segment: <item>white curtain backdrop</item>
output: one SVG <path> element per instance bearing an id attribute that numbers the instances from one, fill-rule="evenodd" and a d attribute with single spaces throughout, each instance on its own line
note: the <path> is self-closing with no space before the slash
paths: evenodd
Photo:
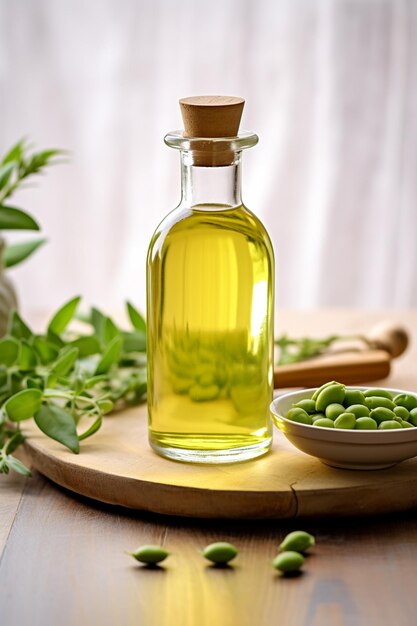
<path id="1" fill-rule="evenodd" d="M 32 259 L 11 273 L 18 287 L 23 310 L 52 308 L 80 292 L 88 303 L 117 311 L 126 298 L 145 307 L 145 261 L 148 242 L 159 221 L 179 202 L 179 154 L 163 146 L 163 134 L 181 126 L 178 98 L 198 94 L 238 95 L 247 98 L 242 127 L 259 133 L 260 145 L 244 154 L 244 201 L 265 222 L 274 244 L 277 262 L 277 306 L 299 308 L 325 306 L 406 307 L 417 305 L 417 4 L 414 0 L 110 0 L 0 0 L 0 146 L 3 151 L 18 138 L 26 135 L 40 147 L 62 147 L 71 151 L 70 163 L 53 168 L 37 187 L 20 192 L 12 204 L 30 209 L 39 220 L 50 243 Z"/>

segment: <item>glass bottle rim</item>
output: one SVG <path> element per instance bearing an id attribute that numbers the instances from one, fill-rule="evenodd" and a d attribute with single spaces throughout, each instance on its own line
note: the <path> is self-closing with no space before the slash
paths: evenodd
<path id="1" fill-rule="evenodd" d="M 236 137 L 217 137 L 213 138 L 207 137 L 184 137 L 184 130 L 176 130 L 170 132 L 164 137 L 164 141 L 167 146 L 184 151 L 197 151 L 212 150 L 221 151 L 221 150 L 237 152 L 255 146 L 258 142 L 259 138 L 255 133 L 241 130 Z"/>

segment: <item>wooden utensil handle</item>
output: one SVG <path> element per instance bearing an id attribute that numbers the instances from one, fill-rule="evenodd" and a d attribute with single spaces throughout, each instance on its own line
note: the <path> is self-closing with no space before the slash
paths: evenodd
<path id="1" fill-rule="evenodd" d="M 371 350 L 362 352 L 345 353 L 337 355 L 329 355 L 290 365 L 277 367 L 274 372 L 274 388 L 299 387 L 313 387 L 318 386 L 330 380 L 336 380 L 345 384 L 354 384 L 383 379 L 389 375 L 391 361 L 389 355 L 383 350 Z"/>

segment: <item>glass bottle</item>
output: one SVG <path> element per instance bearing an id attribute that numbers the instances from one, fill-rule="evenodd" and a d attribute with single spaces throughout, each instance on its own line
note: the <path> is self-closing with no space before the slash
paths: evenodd
<path id="1" fill-rule="evenodd" d="M 147 265 L 147 325 L 149 440 L 155 451 L 168 458 L 192 462 L 221 463 L 245 460 L 266 453 L 270 447 L 272 439 L 269 409 L 273 388 L 273 335 L 274 259 L 272 245 L 263 224 L 241 202 L 241 152 L 257 143 L 258 137 L 252 133 L 238 131 L 244 101 L 237 98 L 197 97 L 180 100 L 186 130 L 169 133 L 165 138 L 166 145 L 180 150 L 182 193 L 180 205 L 164 219 L 154 234 L 149 247 Z"/>

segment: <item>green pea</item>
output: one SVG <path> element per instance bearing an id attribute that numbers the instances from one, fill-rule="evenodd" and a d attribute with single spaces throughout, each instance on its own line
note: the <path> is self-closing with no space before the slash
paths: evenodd
<path id="1" fill-rule="evenodd" d="M 376 421 L 379 424 L 384 421 L 395 421 L 395 413 L 389 409 L 383 407 L 379 407 L 374 409 L 370 411 L 370 417 Z"/>
<path id="2" fill-rule="evenodd" d="M 218 542 L 207 545 L 203 552 L 203 556 L 208 560 L 216 564 L 225 564 L 229 562 L 237 556 L 238 552 L 235 546 L 229 543 L 225 542 Z"/>
<path id="3" fill-rule="evenodd" d="M 345 386 L 338 383 L 336 383 L 325 388 L 320 392 L 317 398 L 316 403 L 316 408 L 318 412 L 324 411 L 327 406 L 333 403 L 338 403 L 342 404 L 345 396 Z"/>
<path id="4" fill-rule="evenodd" d="M 384 389 L 369 389 L 365 391 L 363 395 L 366 397 L 383 397 L 392 400 L 392 394 L 388 391 Z"/>
<path id="5" fill-rule="evenodd" d="M 356 421 L 355 429 L 362 430 L 376 430 L 378 427 L 377 422 L 373 419 L 369 417 L 359 417 Z"/>
<path id="6" fill-rule="evenodd" d="M 322 427 L 327 428 L 333 428 L 335 427 L 335 423 L 332 419 L 326 418 L 322 418 L 314 421 L 314 426 Z"/>
<path id="7" fill-rule="evenodd" d="M 393 410 L 394 414 L 399 417 L 404 421 L 408 421 L 410 414 L 408 410 L 405 407 L 401 406 L 396 406 Z"/>
<path id="8" fill-rule="evenodd" d="M 378 429 L 400 429 L 403 427 L 402 426 L 398 421 L 394 420 L 386 420 L 388 421 L 384 421 L 379 424 Z"/>
<path id="9" fill-rule="evenodd" d="M 294 404 L 293 407 L 303 408 L 302 409 L 309 414 L 315 413 L 316 409 L 316 405 L 314 400 L 309 399 L 304 399 Z"/>
<path id="10" fill-rule="evenodd" d="M 394 401 L 397 406 L 402 406 L 411 411 L 415 408 L 417 408 L 417 397 L 413 395 L 403 393 L 405 394 L 398 394 L 398 395 L 394 397 Z"/>
<path id="11" fill-rule="evenodd" d="M 402 428 L 414 428 L 414 425 L 408 421 L 402 420 L 401 423 Z"/>
<path id="12" fill-rule="evenodd" d="M 344 413 L 343 413 L 335 420 L 334 424 L 335 428 L 340 429 L 355 429 L 356 419 L 355 414 L 346 412 Z"/>
<path id="13" fill-rule="evenodd" d="M 302 566 L 304 562 L 304 558 L 302 554 L 294 551 L 286 551 L 276 556 L 272 562 L 272 566 L 276 569 L 284 573 L 298 571 Z"/>
<path id="14" fill-rule="evenodd" d="M 392 410 L 396 407 L 395 403 L 391 400 L 387 398 L 378 396 L 374 396 L 370 397 L 366 397 L 365 401 L 368 408 L 372 410 L 373 409 L 381 407 L 387 408 Z"/>
<path id="15" fill-rule="evenodd" d="M 202 402 L 216 399 L 219 394 L 219 388 L 217 385 L 203 386 L 196 384 L 189 389 L 189 396 L 193 401 L 198 402 Z"/>
<path id="16" fill-rule="evenodd" d="M 208 372 L 203 374 L 198 377 L 198 382 L 200 386 L 206 387 L 214 385 L 215 381 L 215 377 L 213 373 Z"/>
<path id="17" fill-rule="evenodd" d="M 352 405 L 365 405 L 365 397 L 362 391 L 358 390 L 347 389 L 346 392 L 344 402 L 344 407 L 348 407 Z"/>
<path id="18" fill-rule="evenodd" d="M 311 416 L 313 424 L 319 419 L 325 419 L 325 417 L 324 413 L 314 413 L 316 414 L 312 414 Z"/>
<path id="19" fill-rule="evenodd" d="M 318 396 L 321 391 L 329 386 L 336 384 L 340 384 L 336 382 L 338 381 L 331 381 L 324 384 L 315 391 L 312 396 L 312 400 L 316 401 Z"/>
<path id="20" fill-rule="evenodd" d="M 312 424 L 312 420 L 311 416 L 306 413 L 307 412 L 300 408 L 296 407 L 289 410 L 287 414 L 286 413 L 286 418 L 292 421 L 293 421 L 310 425 Z"/>
<path id="21" fill-rule="evenodd" d="M 130 554 L 138 561 L 145 564 L 152 565 L 159 563 L 166 559 L 169 553 L 164 547 L 156 545 L 145 545 L 138 548 L 135 552 Z"/>
<path id="22" fill-rule="evenodd" d="M 332 403 L 327 406 L 325 410 L 325 414 L 328 419 L 334 420 L 341 414 L 345 412 L 345 408 L 342 404 L 336 403 Z"/>
<path id="23" fill-rule="evenodd" d="M 177 376 L 173 376 L 171 377 L 172 381 L 173 391 L 178 394 L 184 394 L 188 393 L 189 389 L 194 385 L 194 381 L 191 379 L 183 378 L 175 377 Z"/>
<path id="24" fill-rule="evenodd" d="M 408 420 L 413 426 L 417 426 L 417 408 L 413 408 L 409 413 L 409 417 Z"/>
<path id="25" fill-rule="evenodd" d="M 293 531 L 286 536 L 280 545 L 279 548 L 280 551 L 287 551 L 304 552 L 315 545 L 315 540 L 314 536 L 304 531 Z"/>
<path id="26" fill-rule="evenodd" d="M 370 413 L 370 411 L 368 407 L 362 404 L 355 404 L 348 407 L 347 406 L 346 412 L 349 412 L 354 414 L 356 418 L 364 417 L 368 417 Z"/>

